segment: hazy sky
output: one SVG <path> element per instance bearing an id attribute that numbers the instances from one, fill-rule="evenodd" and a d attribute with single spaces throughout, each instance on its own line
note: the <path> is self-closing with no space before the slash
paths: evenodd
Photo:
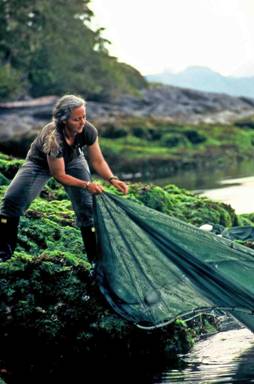
<path id="1" fill-rule="evenodd" d="M 192 65 L 206 66 L 225 75 L 254 75 L 254 0 L 108 0 L 91 0 L 91 7 L 95 14 L 94 23 L 95 27 L 106 27 L 103 36 L 111 41 L 110 53 L 119 58 L 119 60 L 130 64 L 137 68 L 144 75 L 158 72 L 168 69 L 174 71 L 178 71 Z"/>

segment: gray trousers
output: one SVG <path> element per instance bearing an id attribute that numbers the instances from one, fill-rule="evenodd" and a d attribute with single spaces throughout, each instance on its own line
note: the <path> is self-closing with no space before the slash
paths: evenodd
<path id="1" fill-rule="evenodd" d="M 21 167 L 12 181 L 7 190 L 1 203 L 0 210 L 0 214 L 11 217 L 18 217 L 24 214 L 26 210 L 32 202 L 39 194 L 51 176 L 48 170 L 33 162 L 28 160 Z M 65 189 L 72 203 L 73 209 L 76 215 L 76 222 L 79 227 L 93 226 L 93 201 L 92 194 L 87 191 L 87 190 L 77 187 L 64 186 Z M 80 155 L 79 157 L 73 160 L 65 166 L 66 173 L 74 177 L 87 181 L 91 179 L 91 176 L 88 164 L 84 156 Z"/>

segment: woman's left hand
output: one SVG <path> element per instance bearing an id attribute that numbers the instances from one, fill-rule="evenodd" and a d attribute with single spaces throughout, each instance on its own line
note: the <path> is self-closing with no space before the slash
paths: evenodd
<path id="1" fill-rule="evenodd" d="M 129 193 L 128 192 L 128 185 L 124 182 L 118 179 L 113 179 L 111 182 L 111 184 L 121 192 L 125 194 Z"/>

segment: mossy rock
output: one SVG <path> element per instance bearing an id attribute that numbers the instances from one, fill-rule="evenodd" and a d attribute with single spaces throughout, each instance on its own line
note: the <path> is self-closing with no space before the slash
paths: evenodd
<path id="1" fill-rule="evenodd" d="M 0 341 L 1 345 L 0 356 L 1 368 L 6 371 L 6 378 L 12 378 L 12 382 L 22 381 L 27 382 L 39 382 L 43 379 L 51 383 L 50 379 L 65 381 L 66 377 L 74 377 L 83 373 L 86 379 L 94 361 L 99 368 L 101 364 L 110 365 L 114 369 L 115 364 L 126 362 L 127 366 L 136 361 L 154 364 L 159 354 L 161 363 L 174 359 L 177 353 L 187 351 L 193 343 L 196 334 L 185 324 L 172 324 L 164 328 L 153 331 L 140 330 L 134 325 L 120 318 L 109 308 L 89 274 L 89 264 L 83 259 L 64 252 L 46 250 L 37 257 L 29 256 L 23 252 L 16 252 L 15 257 L 9 261 L 0 264 Z M 91 374 L 95 376 L 93 369 Z"/>
<path id="2" fill-rule="evenodd" d="M 196 333 L 191 325 L 176 323 L 155 331 L 143 331 L 121 318 L 108 306 L 90 275 L 91 267 L 83 250 L 83 245 L 79 230 L 75 224 L 75 220 L 70 201 L 65 199 L 63 187 L 51 179 L 41 196 L 35 200 L 21 220 L 17 249 L 14 256 L 10 261 L 0 264 L 0 368 L 7 373 L 1 376 L 8 382 L 22 381 L 27 382 L 68 382 L 80 373 L 87 379 L 94 362 L 99 366 L 110 367 L 114 371 L 115 364 L 127 364 L 124 369 L 133 363 L 144 364 L 146 372 L 148 366 L 153 366 L 159 355 L 161 365 L 175 358 L 177 354 L 187 351 L 193 343 Z M 172 185 L 163 188 L 150 184 L 132 184 L 128 195 L 124 197 L 196 225 L 208 222 L 230 226 L 237 222 L 237 218 L 232 208 L 223 204 L 215 203 Z M 117 193 L 112 186 L 106 186 L 107 191 Z M 0 186 L 1 197 L 8 186 Z M 92 380 L 97 372 L 92 369 Z"/>
<path id="3" fill-rule="evenodd" d="M 7 185 L 10 183 L 10 180 L 7 178 L 0 172 L 0 186 Z"/>
<path id="4" fill-rule="evenodd" d="M 12 179 L 15 175 L 20 167 L 24 162 L 24 160 L 22 160 L 16 159 L 10 156 L 0 153 L 0 173 L 4 175 L 7 179 Z"/>
<path id="5" fill-rule="evenodd" d="M 150 184 L 146 185 L 139 183 L 130 185 L 129 198 L 133 198 L 137 201 L 140 202 L 149 207 L 160 211 L 164 213 L 195 225 L 199 226 L 206 223 L 213 224 L 219 224 L 228 227 L 238 225 L 238 218 L 231 206 L 221 203 L 211 201 L 208 198 L 200 197 L 186 190 L 170 184 L 164 187 L 164 188 Z"/>
<path id="6" fill-rule="evenodd" d="M 253 115 L 239 119 L 236 122 L 235 120 L 235 125 L 240 128 L 249 129 L 253 130 L 254 128 L 254 115 Z"/>

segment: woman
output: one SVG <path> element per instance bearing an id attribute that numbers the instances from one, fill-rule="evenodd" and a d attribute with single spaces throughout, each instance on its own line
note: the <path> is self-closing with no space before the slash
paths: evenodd
<path id="1" fill-rule="evenodd" d="M 71 201 L 82 236 L 87 254 L 90 261 L 95 258 L 96 238 L 93 226 L 93 211 L 92 194 L 103 193 L 103 187 L 91 181 L 90 171 L 86 160 L 82 151 L 82 147 L 87 146 L 88 157 L 94 170 L 102 177 L 123 193 L 128 193 L 128 186 L 114 175 L 103 156 L 99 145 L 97 131 L 95 127 L 86 120 L 86 104 L 83 99 L 74 95 L 66 95 L 58 100 L 53 111 L 53 119 L 42 130 L 31 145 L 24 164 L 19 170 L 9 186 L 2 201 L 0 209 L 0 261 L 5 261 L 11 258 L 16 246 L 19 220 L 31 203 L 40 192 L 47 181 L 52 176 L 63 185 Z"/>

